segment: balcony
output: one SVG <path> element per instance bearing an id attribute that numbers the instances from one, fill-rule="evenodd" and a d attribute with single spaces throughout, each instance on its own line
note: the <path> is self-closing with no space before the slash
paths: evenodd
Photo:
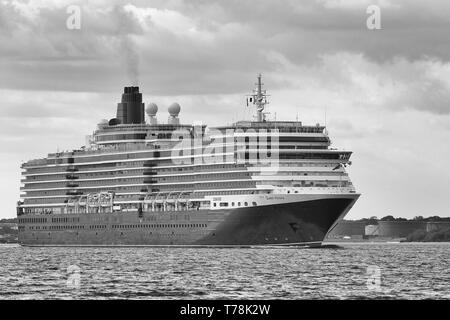
<path id="1" fill-rule="evenodd" d="M 75 175 L 66 175 L 66 179 L 68 180 L 72 180 L 79 179 L 79 177 Z"/>
<path id="2" fill-rule="evenodd" d="M 84 194 L 80 191 L 76 190 L 70 190 L 66 192 L 66 195 L 71 196 L 75 196 Z"/>
<path id="3" fill-rule="evenodd" d="M 74 172 L 79 171 L 77 170 L 79 169 L 74 166 L 68 166 L 66 169 L 67 172 Z"/>
<path id="4" fill-rule="evenodd" d="M 155 167 L 156 165 L 156 163 L 151 161 L 145 161 L 143 165 L 145 167 Z"/>
<path id="5" fill-rule="evenodd" d="M 144 179 L 144 183 L 146 184 L 150 184 L 157 183 L 157 181 L 152 179 Z"/>
<path id="6" fill-rule="evenodd" d="M 66 187 L 69 188 L 75 188 L 79 186 L 79 185 L 75 183 L 70 182 L 66 184 Z"/>
<path id="7" fill-rule="evenodd" d="M 157 175 L 157 172 L 155 171 L 145 171 L 144 170 L 143 175 Z"/>

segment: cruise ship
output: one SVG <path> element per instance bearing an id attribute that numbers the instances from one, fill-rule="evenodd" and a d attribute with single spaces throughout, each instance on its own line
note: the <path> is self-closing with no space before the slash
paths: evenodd
<path id="1" fill-rule="evenodd" d="M 180 104 L 174 103 L 168 107 L 168 121 L 157 120 L 158 106 L 152 102 L 145 107 L 139 87 L 125 87 L 114 118 L 101 120 L 83 148 L 48 154 L 47 158 L 31 160 L 22 164 L 21 197 L 17 205 L 20 244 L 26 246 L 183 246 L 198 247 L 295 246 L 319 246 L 329 231 L 347 214 L 359 197 L 347 173 L 351 152 L 330 147 L 331 142 L 324 125 L 305 125 L 300 121 L 269 121 L 265 109 L 269 99 L 259 74 L 254 89 L 247 97 L 247 106 L 255 109 L 253 120 L 238 121 L 232 124 L 208 128 L 203 123 L 183 124 L 180 120 Z"/>

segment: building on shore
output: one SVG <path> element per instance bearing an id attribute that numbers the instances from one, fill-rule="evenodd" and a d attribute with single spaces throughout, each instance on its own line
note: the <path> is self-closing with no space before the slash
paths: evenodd
<path id="1" fill-rule="evenodd" d="M 379 226 L 376 224 L 365 225 L 365 236 L 368 237 L 374 237 L 379 236 Z"/>
<path id="2" fill-rule="evenodd" d="M 387 221 L 379 220 L 375 221 L 371 220 L 361 220 L 357 221 L 345 220 L 340 221 L 327 235 L 327 239 L 342 239 L 381 238 L 391 239 L 394 238 L 404 238 L 416 231 L 421 230 L 428 232 L 438 231 L 443 229 L 450 228 L 450 221 L 429 221 L 425 220 L 392 220 Z"/>
<path id="3" fill-rule="evenodd" d="M 448 228 L 450 228 L 450 222 L 443 222 L 438 221 L 434 222 L 428 222 L 426 225 L 426 231 L 429 232 L 436 231 Z"/>
<path id="4" fill-rule="evenodd" d="M 426 230 L 427 221 L 419 220 L 413 220 L 409 221 L 378 221 L 379 232 L 379 236 L 381 237 L 402 238 L 407 236 L 415 231 L 420 230 Z"/>
<path id="5" fill-rule="evenodd" d="M 342 220 L 328 233 L 327 238 L 332 239 L 337 239 L 345 237 L 356 238 L 362 238 L 365 232 L 365 227 L 368 222 L 366 221 L 360 221 Z"/>

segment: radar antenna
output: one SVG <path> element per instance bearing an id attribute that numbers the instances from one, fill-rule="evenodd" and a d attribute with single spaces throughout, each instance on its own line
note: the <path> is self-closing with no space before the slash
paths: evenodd
<path id="1" fill-rule="evenodd" d="M 261 89 L 263 85 L 262 80 L 262 75 L 258 74 L 257 78 L 258 80 L 256 84 L 255 82 L 256 87 L 257 88 L 253 90 L 253 94 L 247 96 L 247 107 L 249 103 L 251 103 L 256 106 L 256 118 L 258 122 L 262 122 L 265 121 L 265 115 L 268 113 L 264 112 L 263 112 L 266 104 L 270 103 L 267 99 L 268 96 L 271 96 L 266 94 L 266 90 Z"/>

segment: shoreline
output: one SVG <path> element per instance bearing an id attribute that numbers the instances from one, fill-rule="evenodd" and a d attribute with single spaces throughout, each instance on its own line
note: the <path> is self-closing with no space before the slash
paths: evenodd
<path id="1" fill-rule="evenodd" d="M 331 248 L 334 246 L 341 247 L 347 245 L 399 245 L 397 244 L 406 245 L 423 244 L 427 245 L 446 244 L 450 244 L 450 241 L 439 241 L 435 242 L 425 241 L 419 241 L 415 242 L 411 241 L 369 241 L 324 241 L 322 246 L 316 247 L 300 247 L 303 249 Z M 22 246 L 17 242 L 0 242 L 1 247 L 15 246 L 31 248 L 45 248 L 43 247 L 52 248 L 114 248 L 126 248 L 128 247 L 112 246 L 46 246 Z M 272 246 L 260 246 L 256 247 L 238 247 L 236 248 L 249 249 L 292 249 L 292 247 L 284 247 L 282 246 L 275 248 Z M 147 246 L 143 246 L 140 248 L 157 248 L 159 247 Z M 163 248 L 171 248 L 170 246 L 160 247 Z M 129 246 L 129 248 L 136 248 L 136 246 Z M 228 249 L 225 247 L 220 248 L 215 249 Z M 196 247 L 188 247 L 191 249 Z M 237 249 L 234 247 L 230 249 Z M 173 247 L 176 248 L 181 248 L 179 247 Z"/>

